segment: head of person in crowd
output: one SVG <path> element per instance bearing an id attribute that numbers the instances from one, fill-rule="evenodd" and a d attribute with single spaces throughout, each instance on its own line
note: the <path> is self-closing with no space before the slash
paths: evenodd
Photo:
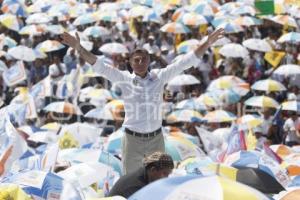
<path id="1" fill-rule="evenodd" d="M 137 49 L 131 54 L 130 59 L 130 64 L 132 69 L 135 74 L 143 78 L 144 77 L 146 76 L 148 69 L 148 67 L 150 63 L 150 56 L 147 50 L 142 48 L 138 49 Z"/>
<path id="2" fill-rule="evenodd" d="M 289 110 L 288 115 L 293 121 L 296 121 L 298 119 L 298 115 L 296 111 L 290 111 Z"/>
<path id="3" fill-rule="evenodd" d="M 257 127 L 253 129 L 253 132 L 256 139 L 258 139 L 262 137 L 263 136 L 263 132 L 262 127 L 258 126 Z"/>
<path id="4" fill-rule="evenodd" d="M 266 108 L 265 107 L 262 111 L 262 112 L 264 119 L 269 119 L 270 118 L 272 114 L 270 109 Z"/>
<path id="5" fill-rule="evenodd" d="M 149 183 L 162 178 L 168 177 L 169 175 L 172 171 L 174 167 L 174 163 L 172 157 L 168 154 L 161 152 L 155 152 L 150 155 L 144 158 L 143 162 L 148 180 Z"/>

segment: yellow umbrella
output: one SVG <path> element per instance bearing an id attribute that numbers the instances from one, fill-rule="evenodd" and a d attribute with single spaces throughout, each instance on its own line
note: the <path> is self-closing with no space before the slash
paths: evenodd
<path id="1" fill-rule="evenodd" d="M 0 199 L 3 200 L 32 200 L 32 198 L 23 191 L 18 185 L 10 184 L 2 184 L 0 187 Z"/>
<path id="2" fill-rule="evenodd" d="M 279 105 L 277 101 L 269 97 L 265 96 L 255 96 L 250 98 L 245 101 L 245 105 L 256 107 L 265 108 L 277 108 Z"/>

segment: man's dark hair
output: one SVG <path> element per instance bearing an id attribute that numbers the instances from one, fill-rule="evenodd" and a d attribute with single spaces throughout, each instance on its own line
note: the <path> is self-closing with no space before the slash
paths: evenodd
<path id="1" fill-rule="evenodd" d="M 174 163 L 172 157 L 168 154 L 161 152 L 156 152 L 146 157 L 143 161 L 144 165 L 146 169 L 147 170 L 153 168 L 151 167 L 155 167 L 157 169 L 155 170 L 166 169 L 173 169 L 174 167 Z"/>
<path id="2" fill-rule="evenodd" d="M 142 54 L 149 55 L 148 51 L 146 49 L 142 48 L 138 48 L 136 49 L 131 53 L 130 57 L 131 57 L 136 54 L 140 54 L 138 53 Z"/>

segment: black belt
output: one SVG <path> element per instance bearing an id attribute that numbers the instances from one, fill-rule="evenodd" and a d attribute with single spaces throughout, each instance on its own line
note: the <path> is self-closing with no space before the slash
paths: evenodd
<path id="1" fill-rule="evenodd" d="M 126 128 L 125 127 L 125 132 L 128 134 L 139 137 L 150 138 L 148 137 L 153 137 L 160 134 L 161 132 L 161 128 L 158 129 L 152 132 L 144 133 L 134 132 L 136 131 L 131 131 L 130 129 Z"/>

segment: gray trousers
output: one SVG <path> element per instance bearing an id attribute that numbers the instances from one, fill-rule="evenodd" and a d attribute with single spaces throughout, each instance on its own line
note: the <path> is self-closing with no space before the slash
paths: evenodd
<path id="1" fill-rule="evenodd" d="M 142 161 L 145 156 L 147 156 L 152 153 L 158 151 L 165 152 L 164 138 L 162 133 L 159 134 L 153 137 L 146 138 L 135 136 L 125 133 L 122 139 L 122 155 L 123 173 L 124 175 L 134 171 L 138 169 L 143 166 L 143 165 Z"/>

